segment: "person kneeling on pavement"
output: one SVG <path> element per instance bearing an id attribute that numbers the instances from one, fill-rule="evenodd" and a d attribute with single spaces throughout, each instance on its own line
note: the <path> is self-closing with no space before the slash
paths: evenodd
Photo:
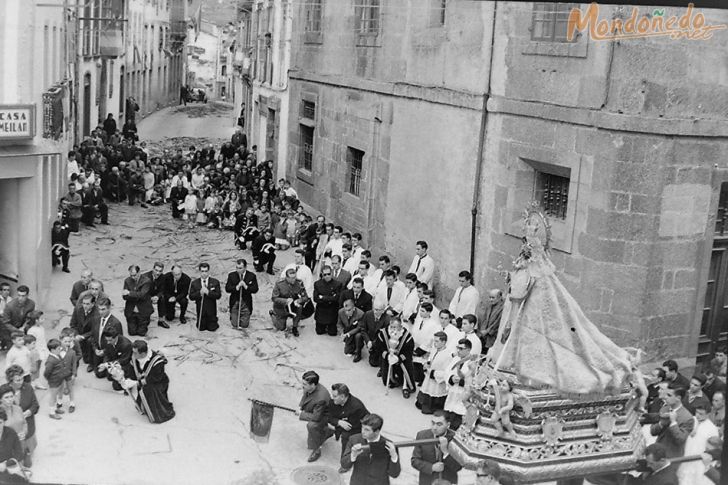
<path id="1" fill-rule="evenodd" d="M 309 463 L 319 459 L 321 455 L 321 447 L 326 440 L 335 433 L 328 426 L 328 412 L 331 399 L 330 395 L 327 389 L 319 383 L 319 375 L 313 371 L 307 371 L 302 375 L 303 395 L 299 404 L 300 410 L 296 411 L 296 415 L 303 421 L 307 421 L 307 443 L 308 449 L 312 451 L 308 459 Z"/>
<path id="2" fill-rule="evenodd" d="M 272 294 L 273 309 L 269 311 L 274 327 L 278 330 L 286 330 L 288 318 L 292 318 L 292 326 L 291 333 L 295 336 L 299 336 L 298 325 L 303 313 L 304 307 L 310 300 L 304 288 L 302 281 L 296 279 L 296 272 L 295 268 L 289 268 L 285 274 L 285 278 L 275 283 Z"/>
<path id="3" fill-rule="evenodd" d="M 97 378 L 105 378 L 112 382 L 112 388 L 116 391 L 122 393 L 124 392 L 121 385 L 115 380 L 110 372 L 111 369 L 120 368 L 125 372 L 131 374 L 134 370 L 130 368 L 132 355 L 132 344 L 129 339 L 120 334 L 116 328 L 112 327 L 105 329 L 103 335 L 106 344 L 104 350 L 103 361 L 96 369 L 95 374 Z"/>

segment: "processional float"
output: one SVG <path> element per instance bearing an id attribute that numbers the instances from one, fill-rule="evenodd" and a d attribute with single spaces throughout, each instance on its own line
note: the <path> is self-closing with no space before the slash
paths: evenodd
<path id="1" fill-rule="evenodd" d="M 471 376 L 465 399 L 466 415 L 450 446 L 452 455 L 467 468 L 475 468 L 482 459 L 494 460 L 520 484 L 577 478 L 633 468 L 645 447 L 638 416 L 639 400 L 629 387 L 636 363 L 634 353 L 619 347 L 607 337 L 586 317 L 577 303 L 555 275 L 555 269 L 549 258 L 550 228 L 547 218 L 533 205 L 525 210 L 523 246 L 512 270 L 505 275 L 509 286 L 496 343 Z"/>

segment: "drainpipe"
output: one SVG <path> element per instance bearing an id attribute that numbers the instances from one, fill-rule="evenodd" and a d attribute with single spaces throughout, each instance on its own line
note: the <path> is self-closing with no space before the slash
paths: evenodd
<path id="1" fill-rule="evenodd" d="M 469 267 L 471 275 L 474 275 L 478 209 L 480 198 L 481 179 L 486 128 L 487 116 L 487 104 L 490 93 L 490 89 L 493 67 L 493 54 L 498 2 L 496 1 L 493 8 L 493 16 L 491 26 L 491 40 L 489 46 L 490 53 L 490 58 L 488 62 L 489 68 L 486 85 L 484 91 L 479 134 L 478 151 L 475 166 L 475 174 L 471 214 L 471 228 L 470 261 Z"/>

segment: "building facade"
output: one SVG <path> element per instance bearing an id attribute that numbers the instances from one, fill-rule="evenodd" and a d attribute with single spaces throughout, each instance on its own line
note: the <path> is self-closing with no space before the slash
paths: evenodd
<path id="1" fill-rule="evenodd" d="M 72 147 L 74 118 L 70 108 L 73 72 L 67 41 L 74 29 L 61 0 L 30 1 L 22 0 L 8 0 L 0 3 L 0 38 L 3 44 L 0 55 L 3 68 L 0 77 L 0 209 L 0 281 L 9 281 L 13 287 L 28 285 L 33 299 L 42 299 L 50 280 L 51 266 L 50 238 L 52 223 L 57 217 L 59 198 L 67 191 L 65 163 L 67 151 Z"/>
<path id="2" fill-rule="evenodd" d="M 235 123 L 242 128 L 246 136 L 250 137 L 249 127 L 251 123 L 253 101 L 253 86 L 251 74 L 255 49 L 255 35 L 253 29 L 252 14 L 253 0 L 240 1 L 237 9 L 236 38 L 230 52 L 232 69 L 228 73 L 228 78 L 231 86 L 234 109 Z"/>
<path id="3" fill-rule="evenodd" d="M 78 101 L 78 122 L 77 131 L 80 139 L 88 135 L 111 113 L 114 117 L 120 130 L 125 120 L 126 100 L 133 96 L 140 108 L 136 115 L 137 120 L 152 112 L 177 101 L 184 74 L 184 64 L 183 45 L 186 34 L 186 0 L 92 0 L 87 2 L 78 2 L 77 9 L 79 13 L 77 50 L 78 60 Z"/>
<path id="4" fill-rule="evenodd" d="M 619 344 L 644 347 L 650 359 L 708 357 L 728 333 L 724 299 L 728 269 L 724 223 L 728 198 L 725 82 L 727 35 L 721 31 L 702 41 L 672 40 L 667 36 L 616 41 L 591 40 L 585 33 L 570 41 L 566 36 L 566 19 L 574 4 L 432 0 L 416 8 L 391 0 L 356 0 L 344 2 L 313 0 L 296 5 L 290 78 L 289 152 L 286 172 L 303 200 L 347 229 L 362 233 L 375 254 L 389 253 L 401 264 L 412 260 L 414 241 L 426 239 L 437 265 L 436 287 L 439 305 L 446 305 L 455 290 L 459 270 L 472 268 L 481 294 L 491 288 L 506 288 L 499 271 L 510 268 L 520 246 L 522 210 L 534 199 L 551 215 L 554 259 L 561 279 L 594 322 Z M 600 18 L 629 18 L 632 10 L 601 5 Z M 704 10 L 706 24 L 728 24 L 728 15 L 720 11 Z M 686 15 L 686 9 L 667 9 L 665 15 Z"/>
<path id="5" fill-rule="evenodd" d="M 203 20 L 198 30 L 190 31 L 190 40 L 187 46 L 188 69 L 186 78 L 188 87 L 205 89 L 208 99 L 218 99 L 219 89 L 217 82 L 219 77 L 219 61 L 220 37 L 221 33 L 219 28 L 215 25 Z"/>
<path id="6" fill-rule="evenodd" d="M 286 162 L 288 158 L 288 131 L 285 127 L 289 125 L 289 68 L 291 61 L 291 38 L 293 21 L 290 0 L 256 0 L 252 6 L 252 23 L 255 39 L 255 59 L 252 86 L 252 112 L 249 133 L 249 145 L 257 145 L 257 160 L 274 160 L 277 177 L 282 177 L 287 173 Z"/>

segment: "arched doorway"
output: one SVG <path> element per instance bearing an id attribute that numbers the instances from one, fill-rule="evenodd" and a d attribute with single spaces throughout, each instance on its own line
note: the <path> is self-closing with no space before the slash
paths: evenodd
<path id="1" fill-rule="evenodd" d="M 85 137 L 90 135 L 90 125 L 91 103 L 91 74 L 87 72 L 84 76 L 83 87 L 83 107 L 82 130 L 82 136 Z"/>

